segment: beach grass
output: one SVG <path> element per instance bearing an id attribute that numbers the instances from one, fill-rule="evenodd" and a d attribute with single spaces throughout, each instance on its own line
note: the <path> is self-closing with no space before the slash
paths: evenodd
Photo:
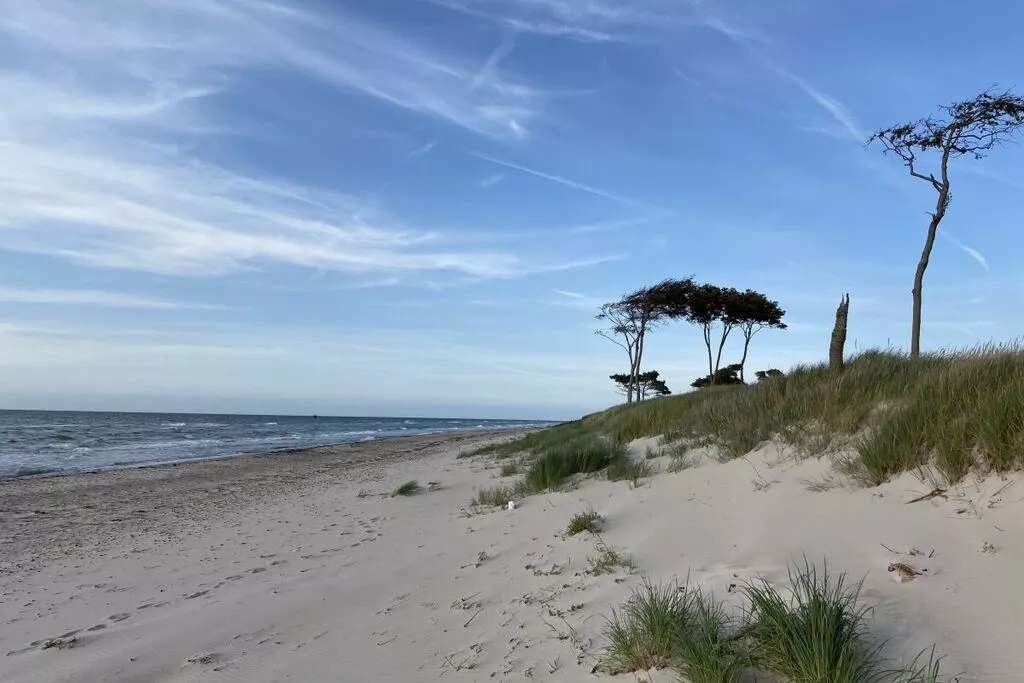
<path id="1" fill-rule="evenodd" d="M 584 573 L 594 576 L 614 573 L 620 569 L 624 569 L 630 571 L 634 568 L 634 562 L 628 557 L 623 555 L 617 550 L 606 545 L 600 539 L 595 547 L 598 551 L 598 556 L 588 557 L 588 567 Z"/>
<path id="2" fill-rule="evenodd" d="M 553 440 L 536 453 L 536 458 L 532 461 L 524 475 L 522 485 L 525 492 L 538 492 L 560 488 L 571 475 L 593 473 L 603 470 L 616 461 L 625 457 L 625 446 L 614 442 L 597 434 L 590 433 L 574 437 L 564 441 Z"/>
<path id="3" fill-rule="evenodd" d="M 490 488 L 480 489 L 471 502 L 471 505 L 485 507 L 498 507 L 505 506 L 508 502 L 516 497 L 516 489 L 506 486 L 497 486 Z"/>
<path id="4" fill-rule="evenodd" d="M 733 683 L 738 680 L 741 671 L 748 666 L 750 657 L 737 633 L 737 628 L 722 602 L 698 589 L 684 588 L 691 593 L 686 602 L 690 607 L 686 624 L 676 633 L 674 665 L 684 679 L 690 683 Z"/>
<path id="5" fill-rule="evenodd" d="M 627 480 L 633 483 L 634 486 L 638 485 L 640 479 L 650 476 L 653 470 L 651 464 L 645 460 L 641 461 L 636 460 L 623 456 L 612 461 L 606 469 L 606 476 L 609 481 L 620 481 Z"/>
<path id="6" fill-rule="evenodd" d="M 656 585 L 645 579 L 618 610 L 613 610 L 605 626 L 604 666 L 613 674 L 671 666 L 687 683 L 736 683 L 744 672 L 755 672 L 792 683 L 939 683 L 944 680 L 935 647 L 923 651 L 906 666 L 897 665 L 883 657 L 883 643 L 873 640 L 869 631 L 872 609 L 860 603 L 860 583 L 851 583 L 845 574 L 831 575 L 824 563 L 820 569 L 806 560 L 790 568 L 788 589 L 781 591 L 763 579 L 748 583 L 741 593 L 749 603 L 740 618 L 732 616 L 724 603 L 688 583 Z"/>
<path id="7" fill-rule="evenodd" d="M 788 597 L 764 580 L 746 585 L 745 594 L 750 603 L 750 622 L 747 630 L 752 658 L 758 668 L 774 672 L 793 683 L 869 683 L 886 680 L 887 673 L 882 664 L 879 644 L 871 645 L 867 636 L 871 608 L 859 605 L 860 583 L 849 583 L 845 574 L 830 576 L 826 564 L 820 569 L 806 561 L 790 569 Z"/>
<path id="8" fill-rule="evenodd" d="M 744 455 L 769 439 L 781 439 L 797 453 L 810 457 L 843 451 L 853 455 L 846 468 L 866 485 L 878 484 L 927 464 L 933 464 L 949 484 L 957 482 L 973 469 L 1000 472 L 1024 468 L 1024 350 L 1024 345 L 1014 343 L 924 354 L 916 360 L 896 350 L 869 350 L 850 358 L 843 373 L 833 371 L 823 364 L 798 366 L 784 376 L 751 385 L 717 387 L 620 406 L 492 447 L 488 452 L 501 458 L 523 453 L 544 461 L 529 478 L 534 491 L 555 488 L 573 468 L 560 464 L 568 457 L 551 455 L 579 445 L 606 442 L 605 452 L 642 437 L 663 436 L 663 444 L 710 447 L 723 461 Z M 607 457 L 607 464 L 618 462 L 616 457 Z"/>
<path id="9" fill-rule="evenodd" d="M 618 610 L 613 610 L 607 621 L 604 633 L 607 643 L 605 651 L 605 666 L 617 672 L 630 672 L 667 667 L 674 661 L 679 634 L 690 621 L 692 606 L 692 592 L 674 584 L 656 585 L 645 579 L 640 587 L 634 590 L 629 600 Z"/>
<path id="10" fill-rule="evenodd" d="M 423 489 L 417 480 L 409 480 L 398 487 L 391 493 L 392 497 L 401 496 L 410 496 L 419 492 Z"/>
<path id="11" fill-rule="evenodd" d="M 575 514 L 570 520 L 567 526 L 567 535 L 572 536 L 585 532 L 596 533 L 602 518 L 598 513 L 591 508 L 589 508 L 583 512 Z"/>

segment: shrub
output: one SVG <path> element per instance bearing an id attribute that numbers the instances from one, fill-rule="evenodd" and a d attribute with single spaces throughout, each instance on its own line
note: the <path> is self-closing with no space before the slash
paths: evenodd
<path id="1" fill-rule="evenodd" d="M 590 507 L 582 513 L 578 513 L 571 518 L 567 528 L 567 535 L 572 536 L 585 532 L 597 533 L 599 523 L 603 518 Z"/>

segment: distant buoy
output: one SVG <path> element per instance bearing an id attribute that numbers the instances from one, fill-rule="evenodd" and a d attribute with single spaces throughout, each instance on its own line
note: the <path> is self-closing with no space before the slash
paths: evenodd
<path id="1" fill-rule="evenodd" d="M 318 417 L 319 416 L 315 415 L 314 414 L 313 419 L 318 419 Z"/>

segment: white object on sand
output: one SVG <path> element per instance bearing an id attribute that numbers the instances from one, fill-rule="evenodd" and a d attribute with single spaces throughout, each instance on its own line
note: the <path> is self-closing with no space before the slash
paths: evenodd
<path id="1" fill-rule="evenodd" d="M 507 509 L 510 510 L 514 510 L 516 506 L 515 502 L 513 501 L 509 501 L 507 505 Z"/>

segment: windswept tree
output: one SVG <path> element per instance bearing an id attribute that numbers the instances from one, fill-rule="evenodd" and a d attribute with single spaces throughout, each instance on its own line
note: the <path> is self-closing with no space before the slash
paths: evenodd
<path id="1" fill-rule="evenodd" d="M 727 300 L 726 314 L 735 324 L 743 336 L 744 341 L 742 357 L 740 363 L 740 379 L 745 380 L 745 365 L 748 354 L 749 346 L 754 335 L 765 328 L 786 329 L 786 324 L 782 322 L 785 312 L 777 302 L 769 300 L 763 293 L 748 289 L 731 297 Z"/>
<path id="2" fill-rule="evenodd" d="M 1024 126 L 1024 99 L 1009 92 L 998 94 L 987 91 L 973 98 L 942 107 L 938 118 L 930 117 L 880 130 L 869 139 L 869 144 L 878 142 L 886 153 L 893 153 L 901 159 L 912 177 L 929 184 L 936 193 L 935 209 L 929 213 L 930 219 L 923 249 L 916 268 L 912 293 L 913 297 L 911 357 L 920 356 L 920 343 L 923 281 L 938 230 L 951 200 L 949 166 L 950 160 L 962 157 L 983 158 L 992 148 L 1013 138 Z M 930 170 L 925 170 L 919 155 L 937 156 Z"/>
<path id="3" fill-rule="evenodd" d="M 782 377 L 785 375 L 781 370 L 775 368 L 771 368 L 766 370 L 759 370 L 754 373 L 759 383 Z"/>
<path id="4" fill-rule="evenodd" d="M 739 378 L 740 365 L 737 363 L 718 369 L 711 375 L 694 380 L 690 385 L 695 388 L 703 388 L 711 386 L 740 385 L 744 384 L 743 380 Z"/>
<path id="5" fill-rule="evenodd" d="M 669 279 L 651 287 L 646 295 L 648 300 L 668 318 L 685 320 L 701 328 L 708 359 L 708 378 L 711 383 L 717 382 L 724 350 L 730 334 L 738 328 L 744 336 L 744 351 L 741 363 L 737 364 L 738 378 L 743 382 L 743 371 L 752 337 L 764 327 L 783 329 L 787 326 L 781 321 L 785 313 L 778 304 L 760 293 L 749 289 L 742 292 L 730 287 L 695 283 L 692 277 L 678 280 Z"/>
<path id="6" fill-rule="evenodd" d="M 607 323 L 608 327 L 597 330 L 596 334 L 608 339 L 625 350 L 629 360 L 629 379 L 626 390 L 627 402 L 632 403 L 638 391 L 638 378 L 642 361 L 646 334 L 666 317 L 665 311 L 652 300 L 649 288 L 643 288 L 624 296 L 618 301 L 604 304 L 596 318 L 600 321 Z"/>
<path id="7" fill-rule="evenodd" d="M 671 393 L 665 381 L 659 378 L 659 371 L 653 370 L 637 374 L 633 386 L 637 400 L 645 400 L 650 397 L 670 395 Z M 632 379 L 629 374 L 614 374 L 609 377 L 614 381 L 622 393 L 628 394 Z"/>

